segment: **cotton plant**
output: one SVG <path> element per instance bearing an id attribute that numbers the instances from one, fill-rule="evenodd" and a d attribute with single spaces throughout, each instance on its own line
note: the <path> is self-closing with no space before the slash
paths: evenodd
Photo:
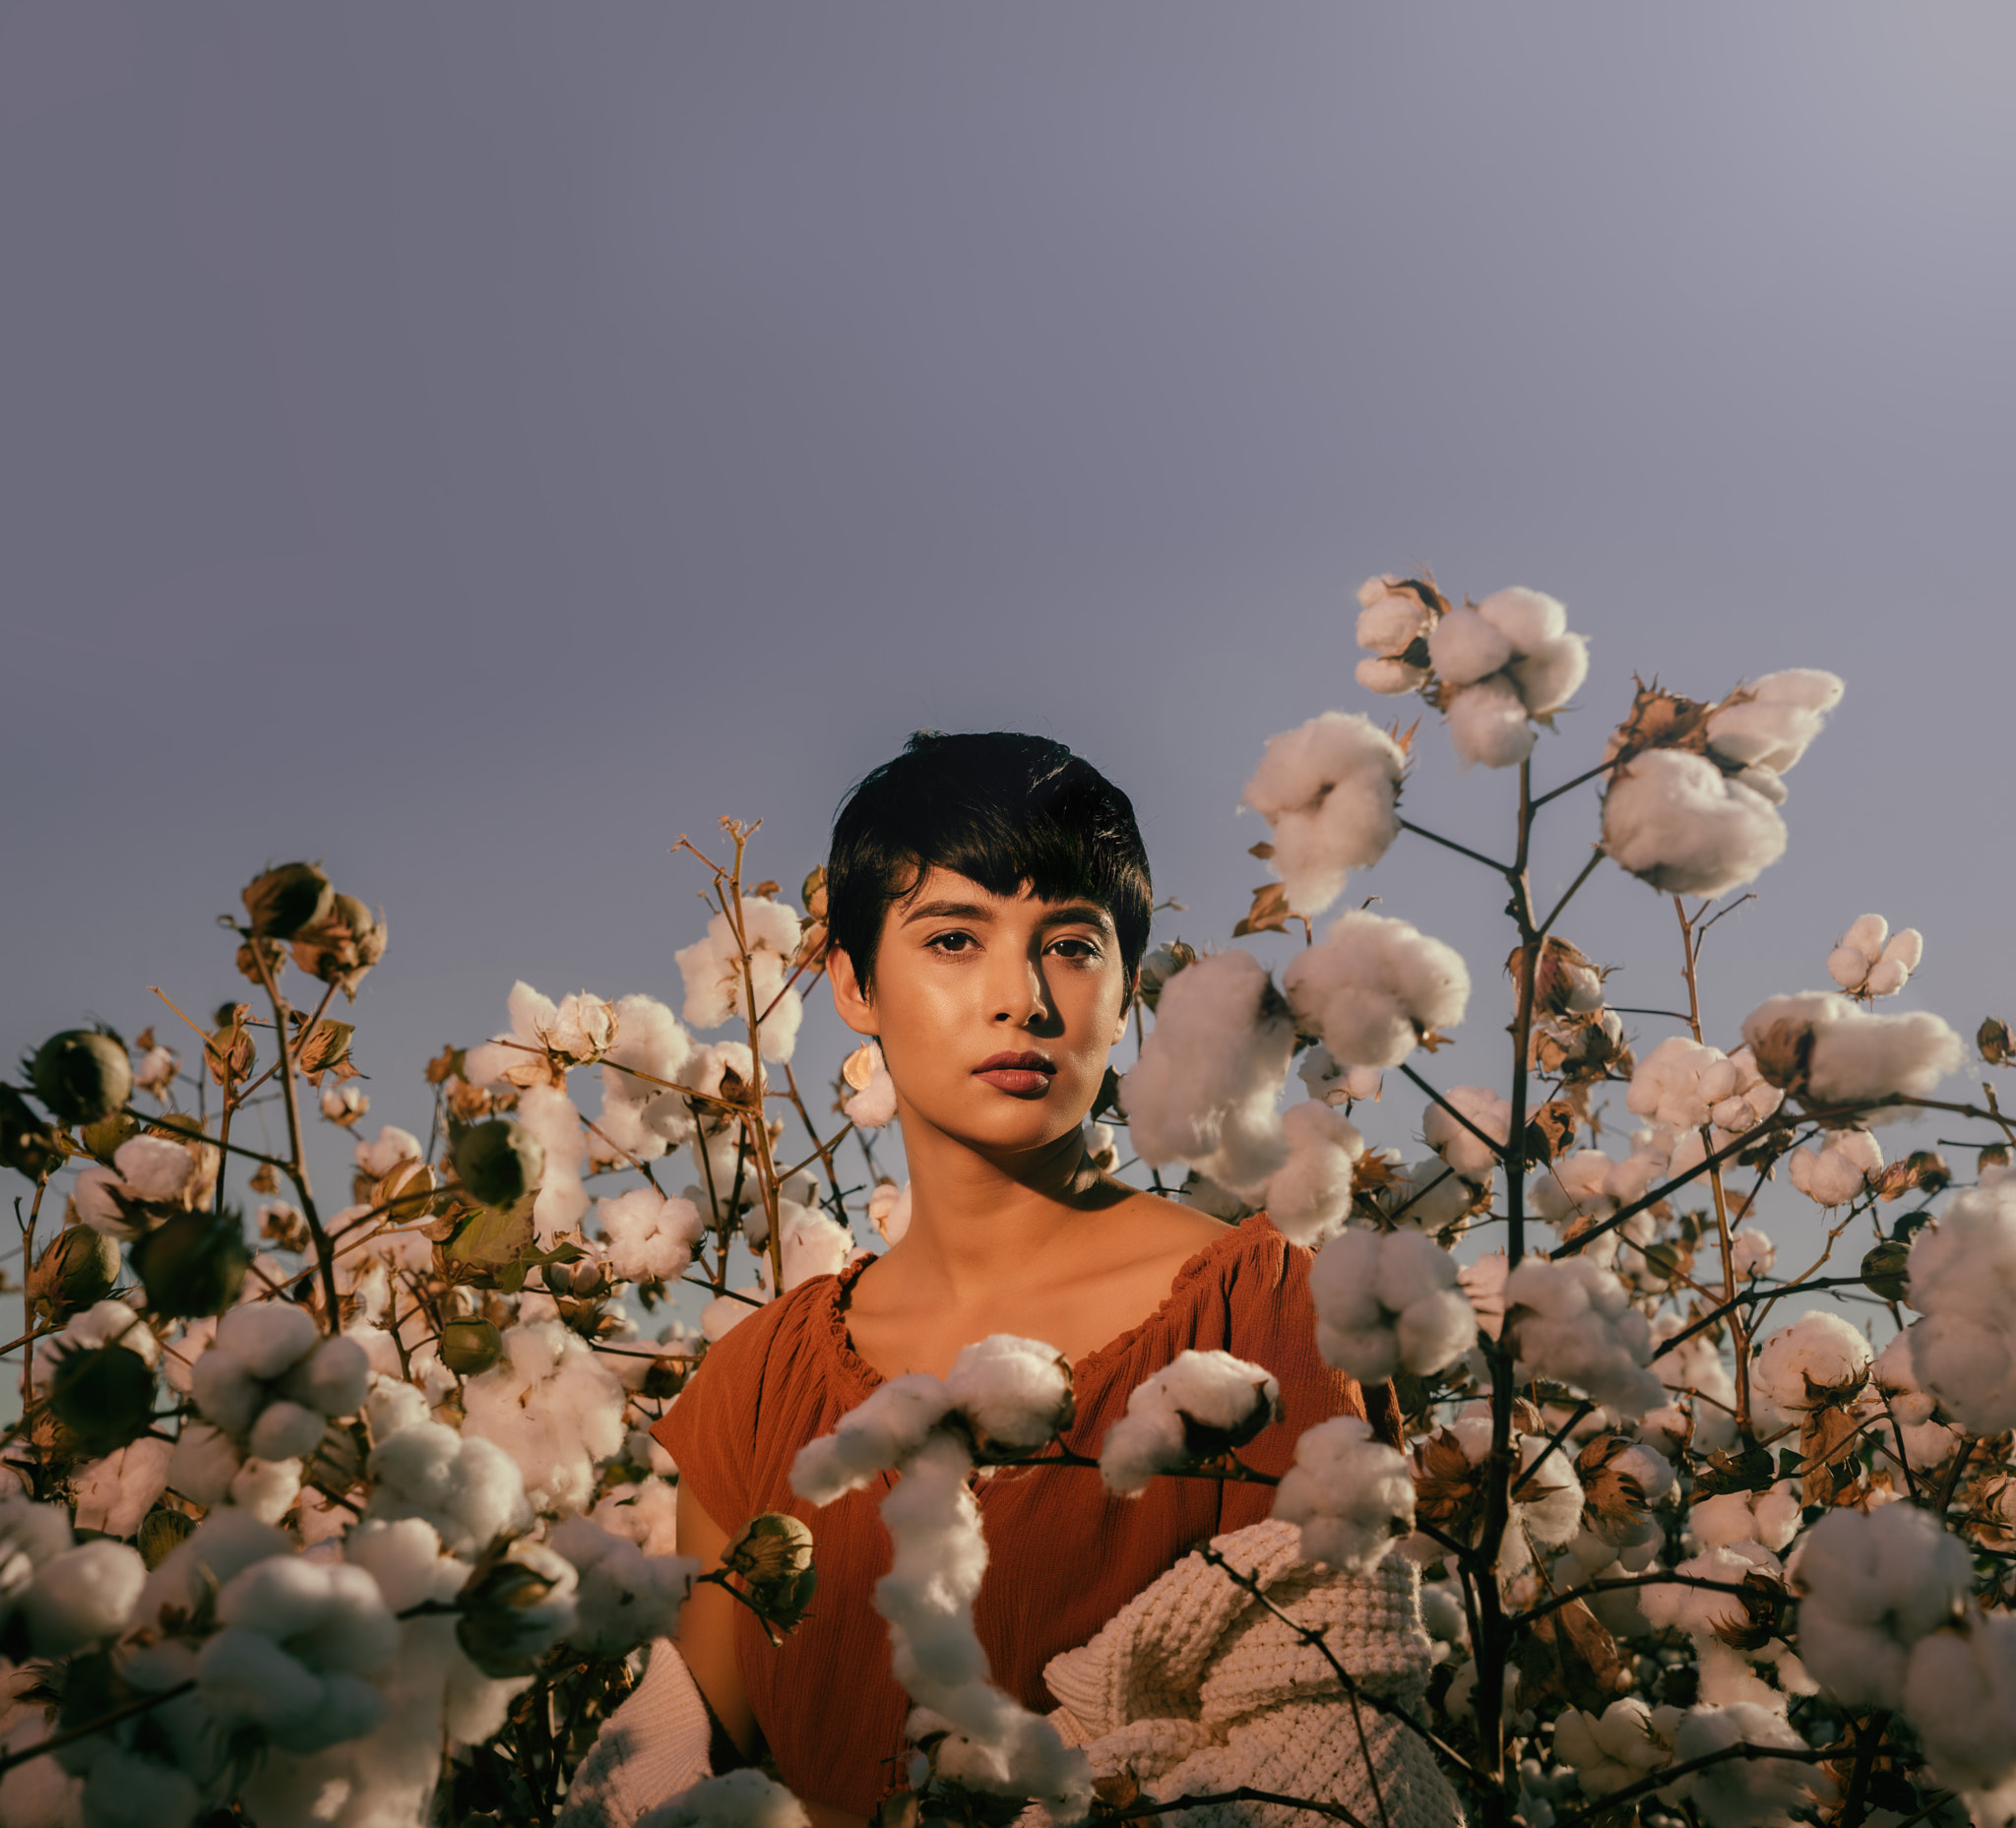
<path id="1" fill-rule="evenodd" d="M 1085 1160 L 1306 1246 L 1314 1350 L 1369 1403 L 1282 1442 L 1274 1369 L 1193 1351 L 1144 1382 L 1101 1440 L 1068 1454 L 1069 1367 L 1041 1341 L 981 1341 L 946 1376 L 892 1379 L 803 1456 L 800 1484 L 814 1499 L 901 1474 L 884 1507 L 893 1562 L 880 1602 L 923 1758 L 917 1808 L 998 1820 L 1032 1800 L 1069 1821 L 1091 1803 L 1080 1756 L 988 1677 L 972 1615 L 985 1546 L 969 1481 L 991 1466 L 1040 1481 L 1058 1461 L 1131 1505 L 1165 1480 L 1266 1481 L 1303 1558 L 1349 1584 L 1415 1564 L 1438 1670 L 1418 1719 L 1480 1823 L 1583 1821 L 1594 1807 L 1728 1828 L 1965 1808 L 1985 1824 L 2016 1812 L 2016 1653 L 2004 1557 L 2016 1550 L 2016 1187 L 1998 1108 L 1977 1082 L 2016 1062 L 2004 1024 L 1982 1024 L 1976 1064 L 1940 1015 L 1897 1007 L 1924 942 L 1865 914 L 1825 955 L 1828 987 L 1771 996 L 1738 1024 L 1714 1001 L 1715 897 L 1753 883 L 1787 848 L 1787 777 L 1820 733 L 1843 686 L 1814 668 L 1769 673 L 1709 701 L 1642 686 L 1610 738 L 1546 785 L 1554 713 L 1586 684 L 1586 641 L 1539 591 L 1455 603 L 1426 579 L 1388 575 L 1360 592 L 1358 690 L 1422 695 L 1464 760 L 1517 773 L 1521 792 L 1501 853 L 1439 836 L 1407 774 L 1412 739 L 1347 703 L 1264 741 L 1243 792 L 1276 879 L 1223 945 L 1163 937 L 1141 964 L 1136 1052 L 1082 1133 Z M 82 1028 L 49 1038 L 0 1097 L 0 1160 L 26 1177 L 24 1418 L 0 1492 L 1 1819 L 71 1828 L 195 1823 L 225 1807 L 256 1827 L 416 1828 L 470 1814 L 551 1822 L 573 1769 L 700 1577 L 677 1552 L 675 1466 L 650 1433 L 697 1360 L 775 1300 L 907 1234 L 911 1189 L 876 1162 L 898 1101 L 874 1042 L 809 1072 L 799 1021 L 826 943 L 820 872 L 792 898 L 745 873 L 750 827 L 731 825 L 703 866 L 706 902 L 649 994 L 510 988 L 489 1038 L 443 1050 L 410 1100 L 350 1025 L 347 998 L 384 956 L 384 921 L 310 864 L 281 864 L 247 886 L 234 939 L 243 991 L 164 1044 Z M 1679 944 L 1674 989 L 1608 1006 L 1615 978 L 1557 924 L 1584 879 L 1612 865 L 1669 898 Z M 1405 861 L 1424 844 L 1462 854 L 1515 928 L 1506 977 L 1473 971 L 1408 894 Z M 815 1605 L 817 1535 L 772 1516 L 749 1521 L 723 1572 L 780 1640 Z M 799 1802 L 756 1772 L 665 1799 L 652 1826 L 802 1822 Z M 1524 867 L 1541 826 L 1580 818 L 1588 865 L 1544 909 Z M 317 1200 L 302 1135 L 323 1122 L 342 1151 L 348 1203 Z M 1497 1074 L 1471 1048 L 1453 1085 L 1435 1055 L 1461 1023 L 1511 1041 Z M 1895 1136 L 1935 1100 L 1943 1156 Z M 1803 1250 L 1774 1215 L 1803 1211 L 1827 1241 Z"/>

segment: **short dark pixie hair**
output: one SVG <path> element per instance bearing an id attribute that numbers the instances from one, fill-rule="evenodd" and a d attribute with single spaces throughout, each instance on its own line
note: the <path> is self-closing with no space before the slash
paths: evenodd
<path id="1" fill-rule="evenodd" d="M 1147 855 L 1128 796 L 1064 745 L 1046 738 L 1012 732 L 948 733 L 918 730 L 901 755 L 861 778 L 836 815 L 828 868 L 828 923 L 831 943 L 849 954 L 862 987 L 868 987 L 886 912 L 914 892 L 929 868 L 940 867 L 971 878 L 997 895 L 1010 896 L 1029 890 L 1044 901 L 1091 900 L 1108 910 L 1130 982 L 1147 945 L 1154 903 Z"/>

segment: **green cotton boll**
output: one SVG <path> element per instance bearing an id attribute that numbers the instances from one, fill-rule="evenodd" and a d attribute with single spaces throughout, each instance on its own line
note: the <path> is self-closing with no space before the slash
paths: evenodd
<path id="1" fill-rule="evenodd" d="M 138 1548 L 150 1571 L 157 1567 L 195 1531 L 197 1520 L 183 1512 L 158 1506 L 147 1514 L 140 1524 L 136 1539 Z"/>
<path id="2" fill-rule="evenodd" d="M 125 1047 L 114 1038 L 86 1029 L 61 1032 L 42 1044 L 32 1065 L 34 1092 L 61 1124 L 90 1125 L 111 1115 L 127 1103 L 132 1091 L 131 1065 Z"/>
<path id="3" fill-rule="evenodd" d="M 75 1439 L 81 1452 L 101 1458 L 121 1448 L 147 1429 L 151 1421 L 156 1388 L 155 1372 L 139 1355 L 118 1344 L 67 1351 L 56 1360 L 46 1396 L 50 1410 Z"/>
<path id="4" fill-rule="evenodd" d="M 120 1259 L 115 1240 L 84 1225 L 66 1227 L 47 1244 L 27 1280 L 30 1303 L 39 1317 L 57 1324 L 107 1295 L 119 1275 Z"/>
<path id="5" fill-rule="evenodd" d="M 63 1161 L 64 1155 L 53 1129 L 33 1111 L 23 1097 L 12 1087 L 0 1086 L 0 1163 L 37 1182 Z"/>
<path id="6" fill-rule="evenodd" d="M 497 1679 L 533 1674 L 553 1636 L 538 1614 L 555 1581 L 524 1563 L 504 1558 L 476 1571 L 455 1601 L 460 1613 L 455 1632 L 461 1649 L 484 1675 Z"/>
<path id="7" fill-rule="evenodd" d="M 241 897 L 250 917 L 251 930 L 256 937 L 285 940 L 329 916 L 334 901 L 333 884 L 318 866 L 303 862 L 292 862 L 265 871 L 242 891 Z"/>
<path id="8" fill-rule="evenodd" d="M 438 1346 L 440 1361 L 458 1376 L 467 1377 L 481 1374 L 498 1362 L 503 1351 L 503 1335 L 495 1324 L 478 1316 L 450 1320 L 442 1330 Z"/>
<path id="9" fill-rule="evenodd" d="M 145 1288 L 149 1309 L 161 1317 L 188 1318 L 221 1313 L 234 1303 L 252 1258 L 236 1212 L 220 1213 L 196 1212 L 177 1215 L 140 1239 L 131 1249 L 132 1268 Z"/>
<path id="10" fill-rule="evenodd" d="M 454 1169 L 465 1190 L 483 1205 L 498 1208 L 510 1206 L 539 1185 L 544 1166 L 544 1147 L 522 1124 L 497 1118 L 472 1127 L 457 1140 L 453 1153 Z"/>

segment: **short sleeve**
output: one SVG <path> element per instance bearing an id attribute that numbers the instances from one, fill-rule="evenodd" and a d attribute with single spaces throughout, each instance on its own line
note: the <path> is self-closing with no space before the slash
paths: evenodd
<path id="1" fill-rule="evenodd" d="M 774 1305 L 750 1316 L 712 1345 L 672 1404 L 653 1426 L 650 1433 L 673 1457 L 681 1482 L 689 1484 L 704 1511 L 718 1525 L 732 1534 L 751 1515 L 749 1455 L 765 1371 L 780 1310 Z"/>
<path id="2" fill-rule="evenodd" d="M 1390 1385 L 1381 1382 L 1369 1396 L 1354 1379 L 1323 1362 L 1316 1342 L 1316 1316 L 1309 1289 L 1310 1251 L 1278 1236 L 1274 1250 L 1242 1251 L 1233 1262 L 1227 1290 L 1228 1352 L 1273 1371 L 1280 1385 L 1284 1417 L 1239 1452 L 1239 1459 L 1256 1470 L 1278 1479 L 1292 1463 L 1294 1443 L 1306 1429 L 1342 1415 L 1367 1419 L 1379 1435 L 1390 1442 L 1399 1439 L 1399 1418 Z M 1273 1491 L 1269 1485 L 1229 1483 L 1225 1486 L 1221 1528 L 1228 1531 L 1262 1521 L 1272 1513 Z"/>

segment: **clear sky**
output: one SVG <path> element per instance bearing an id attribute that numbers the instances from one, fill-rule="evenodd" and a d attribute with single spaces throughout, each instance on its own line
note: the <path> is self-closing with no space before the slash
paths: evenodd
<path id="1" fill-rule="evenodd" d="M 723 813 L 765 818 L 754 865 L 795 885 L 848 783 L 917 727 L 1030 727 L 1069 740 L 1131 790 L 1184 937 L 1222 940 L 1259 878 L 1239 790 L 1267 735 L 1328 708 L 1384 712 L 1352 681 L 1354 588 L 1369 571 L 1426 565 L 1458 596 L 1520 582 L 1555 593 L 1595 646 L 1592 678 L 1539 763 L 1543 783 L 1587 766 L 1641 671 L 1701 697 L 1790 663 L 1839 670 L 1849 697 L 1791 783 L 1791 851 L 1709 949 L 1715 1040 L 1768 991 L 1810 987 L 1844 924 L 1871 907 L 1928 936 L 1907 1004 L 2016 1015 L 2007 809 L 2016 295 L 2016 13 L 2003 6 L 1014 5 L 134 4 L 0 10 L 0 1042 L 11 1052 L 93 1014 L 137 1031 L 159 984 L 194 1012 L 235 992 L 220 913 L 264 862 L 305 854 L 389 914 L 392 950 L 357 1004 L 374 1115 L 424 1128 L 423 1059 L 499 1025 L 510 982 L 679 998 L 671 951 L 699 935 L 698 875 L 667 850 Z M 1494 1072 L 1506 931 L 1488 879 L 1405 844 L 1356 886 L 1465 950 L 1480 986 L 1450 1079 Z M 1670 909 L 1607 868 L 1567 929 L 1640 1004 L 1671 999 Z M 1511 804 L 1505 776 L 1458 776 L 1430 717 L 1406 811 L 1494 845 Z M 1588 790 L 1562 806 L 1538 867 L 1542 893 L 1573 874 L 1596 828 Z M 829 1013 L 800 1057 L 822 1075 L 840 1052 Z M 1372 1126 L 1403 1141 L 1419 1112 L 1406 1100 Z"/>

